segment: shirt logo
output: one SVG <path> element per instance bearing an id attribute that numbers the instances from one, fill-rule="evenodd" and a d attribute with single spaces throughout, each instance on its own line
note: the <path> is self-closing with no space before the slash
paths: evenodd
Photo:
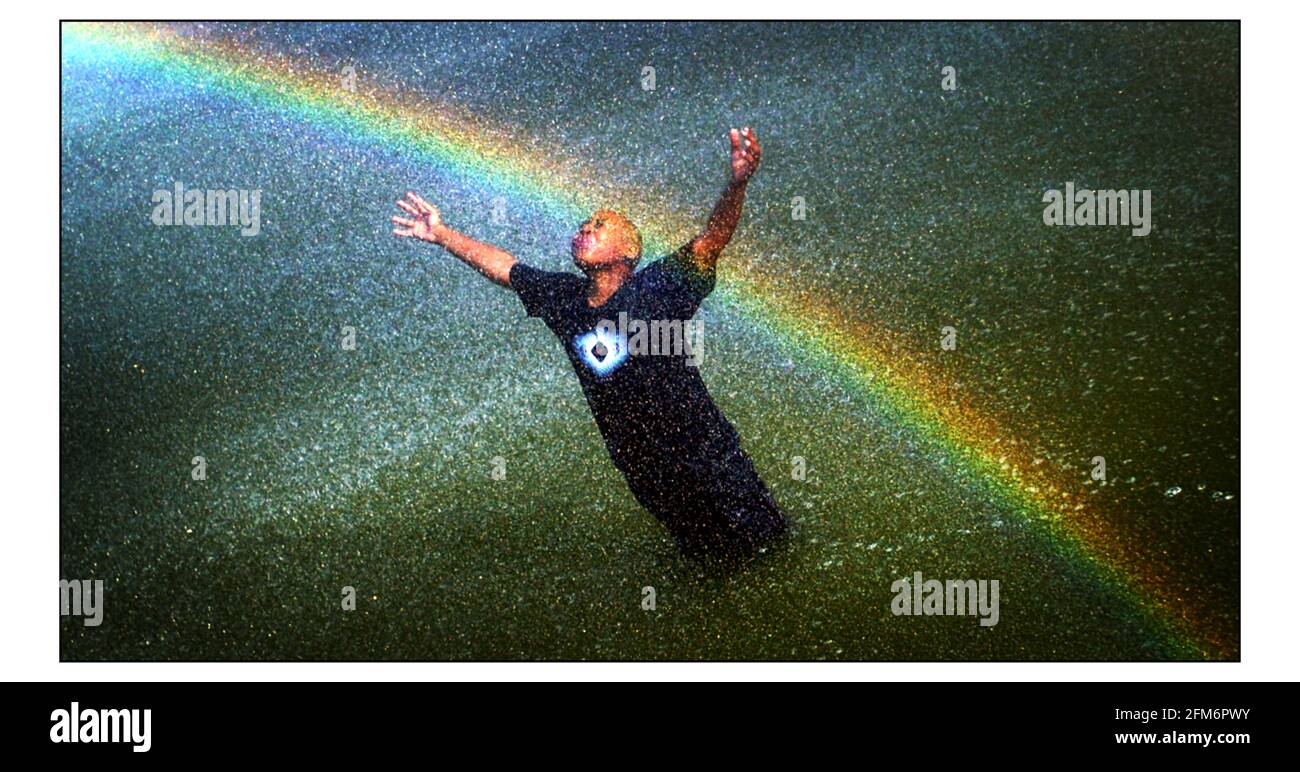
<path id="1" fill-rule="evenodd" d="M 615 331 L 597 327 L 596 330 L 580 335 L 574 341 L 579 357 L 588 368 L 599 376 L 604 376 L 614 371 L 625 362 L 628 356 L 628 348 L 625 341 Z"/>

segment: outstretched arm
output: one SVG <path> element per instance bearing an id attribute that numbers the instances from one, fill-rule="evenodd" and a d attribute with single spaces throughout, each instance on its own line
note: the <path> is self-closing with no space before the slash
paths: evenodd
<path id="1" fill-rule="evenodd" d="M 733 128 L 730 132 L 731 152 L 731 178 L 714 208 L 705 229 L 689 243 L 688 250 L 698 268 L 709 272 L 714 268 L 721 253 L 733 236 L 740 218 L 748 181 L 760 163 L 761 151 L 757 136 L 751 128 L 747 127 L 740 131 Z"/>
<path id="2" fill-rule="evenodd" d="M 476 240 L 452 229 L 443 223 L 437 208 L 413 192 L 408 192 L 406 200 L 398 200 L 395 204 L 411 217 L 392 216 L 392 222 L 398 226 L 393 232 L 395 236 L 403 238 L 417 238 L 439 245 L 495 283 L 509 288 L 510 269 L 518 262 L 514 256 L 496 246 Z"/>

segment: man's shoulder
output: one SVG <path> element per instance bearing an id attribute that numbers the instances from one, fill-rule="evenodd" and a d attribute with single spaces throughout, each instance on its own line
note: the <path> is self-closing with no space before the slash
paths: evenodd
<path id="1" fill-rule="evenodd" d="M 644 276 L 646 280 L 660 280 L 661 278 L 678 279 L 693 271 L 695 266 L 686 247 L 682 249 L 654 258 L 639 272 L 637 276 Z"/>
<path id="2" fill-rule="evenodd" d="M 538 268 L 519 260 L 511 269 L 512 278 L 517 272 L 527 280 L 549 282 L 547 283 L 576 285 L 582 283 L 583 279 L 580 275 L 567 271 L 554 271 Z"/>
<path id="3" fill-rule="evenodd" d="M 585 285 L 585 279 L 579 275 L 566 271 L 553 271 L 537 268 L 519 261 L 512 268 L 510 274 L 511 287 L 518 292 L 542 292 L 548 295 L 557 296 L 580 292 Z"/>
<path id="4" fill-rule="evenodd" d="M 550 316 L 565 308 L 568 303 L 581 292 L 584 281 L 581 277 L 567 272 L 542 270 L 518 261 L 511 269 L 509 275 L 510 287 L 518 294 L 530 316 Z"/>
<path id="5" fill-rule="evenodd" d="M 688 245 L 667 255 L 656 259 L 642 271 L 643 275 L 655 272 L 646 278 L 650 281 L 703 298 L 712 290 L 716 280 L 716 271 L 712 269 L 704 270 L 695 259 Z"/>

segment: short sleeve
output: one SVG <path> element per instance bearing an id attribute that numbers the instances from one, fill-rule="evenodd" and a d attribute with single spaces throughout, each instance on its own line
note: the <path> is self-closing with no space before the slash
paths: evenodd
<path id="1" fill-rule="evenodd" d="M 662 286 L 658 291 L 663 297 L 668 309 L 673 317 L 685 319 L 693 316 L 699 305 L 712 291 L 716 283 L 716 268 L 703 269 L 698 266 L 690 251 L 690 246 L 686 245 L 674 253 L 662 259 L 659 266 L 663 277 Z"/>
<path id="2" fill-rule="evenodd" d="M 510 286 L 518 295 L 525 308 L 527 316 L 546 318 L 553 317 L 571 277 L 566 274 L 536 269 L 518 261 L 511 269 L 509 275 Z"/>

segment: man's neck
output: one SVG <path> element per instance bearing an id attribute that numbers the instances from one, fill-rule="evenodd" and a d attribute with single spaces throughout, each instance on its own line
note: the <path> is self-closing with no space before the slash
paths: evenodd
<path id="1" fill-rule="evenodd" d="M 602 305 L 610 299 L 633 273 L 633 269 L 625 263 L 618 263 L 607 268 L 588 274 L 588 283 L 587 300 L 588 306 L 594 308 Z"/>

